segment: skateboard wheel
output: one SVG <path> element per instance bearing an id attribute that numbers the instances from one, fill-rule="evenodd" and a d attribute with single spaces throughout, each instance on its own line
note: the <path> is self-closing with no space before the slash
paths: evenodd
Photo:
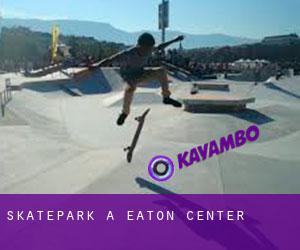
<path id="1" fill-rule="evenodd" d="M 125 148 L 123 149 L 124 151 L 125 152 L 130 150 L 130 147 Z"/>

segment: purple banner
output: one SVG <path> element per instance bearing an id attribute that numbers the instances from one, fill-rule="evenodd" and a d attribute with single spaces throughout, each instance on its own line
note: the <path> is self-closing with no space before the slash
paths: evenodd
<path id="1" fill-rule="evenodd" d="M 296 195 L 180 195 L 167 193 L 155 195 L 0 195 L 0 249 L 7 250 L 60 250 L 131 249 L 195 249 L 216 250 L 223 249 L 240 250 L 299 249 L 298 245 L 300 232 L 300 196 Z"/>

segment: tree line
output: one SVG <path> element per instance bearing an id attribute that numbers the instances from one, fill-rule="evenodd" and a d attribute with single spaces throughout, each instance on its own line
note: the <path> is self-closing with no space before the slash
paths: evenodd
<path id="1" fill-rule="evenodd" d="M 47 33 L 31 31 L 29 28 L 22 27 L 7 28 L 3 27 L 0 36 L 0 70 L 11 71 L 18 71 L 22 69 L 27 69 L 28 67 L 36 69 L 51 65 L 50 51 L 51 39 L 51 35 Z M 90 37 L 62 36 L 60 38 L 60 42 L 70 47 L 71 61 L 74 64 L 85 61 L 87 57 L 97 60 L 107 57 L 125 48 L 125 45 L 111 42 L 99 41 Z"/>
<path id="2" fill-rule="evenodd" d="M 0 35 L 0 70 L 11 71 L 17 71 L 30 68 L 35 69 L 51 65 L 50 53 L 51 37 L 49 33 L 36 32 L 24 27 L 5 28 L 4 26 Z M 286 64 L 295 64 L 299 65 L 300 61 L 300 43 L 287 45 L 268 45 L 261 43 L 253 44 L 235 46 L 228 46 L 217 48 L 201 48 L 188 50 L 184 50 L 177 54 L 176 61 L 204 63 L 229 63 L 242 58 L 247 59 L 263 59 L 268 60 L 273 63 Z M 111 42 L 99 41 L 91 37 L 66 36 L 60 35 L 60 42 L 70 47 L 71 61 L 71 66 L 75 66 L 87 60 L 100 60 L 126 48 L 125 44 L 120 44 Z"/>
<path id="3" fill-rule="evenodd" d="M 227 46 L 219 48 L 204 48 L 188 50 L 184 51 L 183 56 L 197 62 L 204 63 L 230 63 L 240 59 L 249 59 L 253 60 L 258 59 L 264 59 L 269 61 L 273 63 L 300 63 L 300 43 L 287 45 L 268 45 L 261 43 L 253 44 L 235 46 L 231 47 Z"/>

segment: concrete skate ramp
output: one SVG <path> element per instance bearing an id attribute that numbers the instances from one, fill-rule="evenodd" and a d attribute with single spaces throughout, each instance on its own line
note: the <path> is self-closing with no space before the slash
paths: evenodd
<path id="1" fill-rule="evenodd" d="M 209 81 L 207 82 L 194 82 L 194 86 L 198 88 L 198 90 L 207 90 L 224 91 L 229 91 L 229 84 L 225 83 L 221 83 L 213 81 L 209 82 Z"/>
<path id="2" fill-rule="evenodd" d="M 238 111 L 246 109 L 246 105 L 250 103 L 254 103 L 256 98 L 248 97 L 244 97 L 233 95 L 226 94 L 228 95 L 213 93 L 200 93 L 196 95 L 183 97 L 181 98 L 185 106 L 186 111 L 195 113 L 200 112 L 221 112 L 234 111 Z"/>
<path id="3" fill-rule="evenodd" d="M 5 115 L 4 117 L 0 117 L 0 127 L 19 126 L 26 126 L 29 124 L 26 121 L 19 116 L 15 114 L 15 113 L 8 109 L 5 110 Z"/>
<path id="4" fill-rule="evenodd" d="M 282 93 L 289 96 L 289 97 L 293 97 L 299 99 L 300 99 L 300 95 L 289 90 L 282 87 L 271 82 L 268 82 L 264 84 L 264 86 L 270 89 L 281 92 Z"/>
<path id="5" fill-rule="evenodd" d="M 131 113 L 123 127 L 116 126 L 116 120 L 121 110 L 120 106 L 107 108 L 106 100 L 110 99 L 112 105 L 116 105 L 123 95 L 122 91 L 113 91 L 123 88 L 122 81 L 111 80 L 116 86 L 111 85 L 112 92 L 104 95 L 88 96 L 84 98 L 48 98 L 40 93 L 26 89 L 22 91 L 14 93 L 14 98 L 8 108 L 25 121 L 28 126 L 10 126 L 16 123 L 14 118 L 5 126 L 0 127 L 0 135 L 3 139 L 0 145 L 1 163 L 0 189 L 2 193 L 42 193 L 154 193 L 150 190 L 141 187 L 134 181 L 138 177 L 151 181 L 147 169 L 150 159 L 157 155 L 166 155 L 176 160 L 178 154 L 197 146 L 249 127 L 253 123 L 260 126 L 261 135 L 257 143 L 248 144 L 218 157 L 213 158 L 181 171 L 176 171 L 174 176 L 170 181 L 159 185 L 174 192 L 191 194 L 202 193 L 299 193 L 300 187 L 299 179 L 300 169 L 299 143 L 300 139 L 300 112 L 299 99 L 277 89 L 269 88 L 262 84 L 256 86 L 252 83 L 243 82 L 230 82 L 230 94 L 241 96 L 256 96 L 257 102 L 250 105 L 251 110 L 227 114 L 190 113 L 164 105 L 132 105 Z M 127 164 L 123 148 L 129 146 L 138 123 L 133 119 L 144 112 L 147 108 L 151 108 L 151 112 L 147 118 L 131 165 Z M 300 77 L 273 82 L 279 88 L 300 95 Z M 160 90 L 146 89 L 142 88 L 137 91 L 135 100 L 139 102 L 140 95 L 141 102 L 150 101 L 154 94 L 159 96 Z M 189 93 L 191 84 L 179 82 L 170 86 L 175 98 Z M 110 69 L 102 70 L 103 74 L 118 76 Z M 207 94 L 212 91 L 200 91 Z M 223 91 L 217 94 L 228 94 Z"/>
<path id="6" fill-rule="evenodd" d="M 68 78 L 62 79 L 50 79 L 47 81 L 36 82 L 31 82 L 23 84 L 23 88 L 26 88 L 38 92 L 46 94 L 53 92 L 63 92 L 71 96 L 92 95 L 101 94 L 105 94 L 114 91 L 122 89 L 124 85 L 124 82 L 117 72 L 117 69 L 111 68 L 103 68 L 105 69 L 100 69 L 89 74 L 88 75 L 78 79 L 72 79 Z"/>

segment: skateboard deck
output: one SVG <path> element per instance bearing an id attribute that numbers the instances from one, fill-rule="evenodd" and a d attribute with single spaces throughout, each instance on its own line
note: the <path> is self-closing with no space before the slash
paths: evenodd
<path id="1" fill-rule="evenodd" d="M 135 134 L 133 138 L 132 142 L 130 146 L 124 149 L 125 152 L 127 152 L 127 159 L 128 163 L 131 163 L 133 156 L 134 151 L 137 144 L 142 130 L 144 125 L 145 119 L 148 114 L 150 111 L 150 109 L 148 109 L 140 116 L 135 118 L 135 119 L 138 123 L 138 126 Z"/>

